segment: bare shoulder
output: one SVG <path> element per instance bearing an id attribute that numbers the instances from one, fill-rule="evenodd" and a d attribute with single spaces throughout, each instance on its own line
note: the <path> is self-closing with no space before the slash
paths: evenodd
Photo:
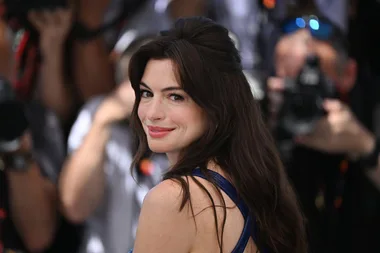
<path id="1" fill-rule="evenodd" d="M 212 202 L 210 199 L 210 195 L 217 206 L 221 204 L 217 191 L 210 182 L 200 178 L 182 177 L 185 181 L 189 188 L 189 199 L 185 203 L 182 209 L 181 208 L 185 192 L 180 182 L 176 180 L 172 179 L 165 180 L 160 183 L 149 191 L 143 202 L 140 219 L 144 219 L 145 222 L 149 219 L 151 224 L 156 224 L 165 222 L 167 224 L 175 224 L 177 227 L 183 225 L 187 228 L 196 226 L 198 218 L 194 216 L 211 207 L 212 207 Z"/>
<path id="2" fill-rule="evenodd" d="M 152 189 L 147 195 L 144 200 L 140 216 L 137 232 L 134 252 L 138 253 L 142 252 L 146 253 L 169 252 L 189 252 L 193 244 L 196 234 L 194 220 L 189 210 L 187 204 L 181 211 L 180 208 L 183 196 L 181 184 L 173 180 L 165 180 Z"/>
<path id="3" fill-rule="evenodd" d="M 209 252 L 216 252 L 218 244 L 214 234 L 216 233 L 212 205 L 220 206 L 222 202 L 218 196 L 217 189 L 209 182 L 200 178 L 183 177 L 189 188 L 189 195 L 191 203 L 188 200 L 181 211 L 180 209 L 185 192 L 182 189 L 181 183 L 175 180 L 165 180 L 152 189 L 147 195 L 144 200 L 140 216 L 135 243 L 134 253 L 155 253 L 172 252 L 185 253 L 196 251 L 195 246 L 208 244 Z M 222 209 L 218 208 L 217 211 L 218 220 L 222 221 Z"/>
<path id="4" fill-rule="evenodd" d="M 149 191 L 144 200 L 143 205 L 147 208 L 164 209 L 164 211 L 178 212 L 180 205 L 182 201 L 182 190 L 181 185 L 177 182 L 171 179 L 163 181 Z"/>
<path id="5" fill-rule="evenodd" d="M 185 204 L 182 210 L 181 206 L 185 192 L 180 182 L 173 179 L 169 179 L 162 182 L 150 190 L 144 200 L 142 210 L 142 215 L 150 216 L 154 214 L 154 218 L 162 220 L 165 219 L 169 222 L 182 223 L 187 223 L 186 226 L 195 225 L 194 221 L 198 220 L 195 216 L 203 211 L 212 207 L 212 201 L 217 205 L 222 205 L 217 189 L 209 182 L 203 179 L 199 178 L 194 179 L 190 177 L 183 177 L 189 188 L 189 198 L 185 203 Z"/>
<path id="6" fill-rule="evenodd" d="M 144 200 L 144 205 L 148 208 L 153 208 L 157 211 L 162 209 L 165 213 L 170 212 L 174 214 L 178 214 L 182 201 L 184 192 L 181 185 L 178 181 L 169 179 L 162 182 L 153 188 L 147 195 Z M 189 186 L 189 190 L 191 203 L 195 213 L 198 210 L 203 210 L 205 207 L 210 205 L 210 200 L 209 195 L 204 191 L 206 190 L 211 195 L 213 199 L 218 199 L 216 190 L 211 183 L 205 180 L 200 178 L 196 178 L 197 182 L 193 179 L 189 177 L 183 177 L 183 178 Z M 188 215 L 190 210 L 187 202 L 182 212 Z M 191 217 L 193 215 L 190 213 Z"/>

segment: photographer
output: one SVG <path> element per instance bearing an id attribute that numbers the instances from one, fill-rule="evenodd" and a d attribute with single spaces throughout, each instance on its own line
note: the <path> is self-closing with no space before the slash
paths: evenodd
<path id="1" fill-rule="evenodd" d="M 64 46 L 72 25 L 72 14 L 70 9 L 55 9 L 57 10 L 45 11 L 31 11 L 28 16 L 30 21 L 39 33 L 39 45 L 42 61 L 40 72 L 41 82 L 38 83 L 37 90 L 37 99 L 41 101 L 44 105 L 55 112 L 63 124 L 66 123 L 71 118 L 74 107 L 74 98 L 70 86 L 66 83 L 63 77 L 64 51 L 65 47 Z"/>
<path id="2" fill-rule="evenodd" d="M 348 49 L 344 42 L 345 39 L 338 27 L 328 19 L 314 14 L 317 12 L 313 10 L 302 10 L 281 24 L 283 33 L 275 48 L 275 77 L 268 80 L 269 100 L 269 122 L 278 138 L 278 129 L 285 121 L 294 116 L 294 112 L 284 111 L 284 105 L 289 104 L 291 98 L 285 95 L 289 78 L 298 83 L 311 55 L 319 59 L 319 69 L 323 77 L 332 83 L 340 99 L 335 96 L 326 97 L 321 105 L 325 115 L 321 114 L 309 132 L 300 132 L 291 136 L 291 148 L 285 159 L 288 173 L 297 191 L 308 222 L 311 252 L 377 252 L 375 235 L 379 224 L 378 209 L 379 197 L 373 184 L 379 181 L 368 181 L 368 175 L 375 180 L 379 165 L 379 145 L 372 131 L 376 128 L 373 112 L 376 99 L 375 86 L 353 59 L 348 57 Z M 361 233 L 354 233 L 359 226 Z M 318 101 L 308 101 L 309 104 Z"/>
<path id="3" fill-rule="evenodd" d="M 64 157 L 63 139 L 60 131 L 58 120 L 53 114 L 37 104 L 28 105 L 24 111 L 15 109 L 10 111 L 5 98 L 4 80 L 2 80 L 2 90 L 0 108 L 2 116 L 7 118 L 7 123 L 3 122 L 1 128 L 1 151 L 0 155 L 2 163 L 0 173 L 1 198 L 0 207 L 0 248 L 1 252 L 15 251 L 20 252 L 42 252 L 48 248 L 53 241 L 58 224 L 57 207 L 57 192 L 54 184 L 57 179 Z M 15 134 L 15 129 L 21 130 L 15 140 L 9 140 L 10 136 Z M 21 121 L 25 123 L 25 128 L 20 128 Z"/>
<path id="4" fill-rule="evenodd" d="M 95 96 L 102 94 L 106 94 L 112 91 L 115 87 L 115 82 L 113 78 L 113 68 L 112 63 L 109 59 L 109 53 L 106 41 L 102 33 L 88 39 L 76 39 L 73 45 L 72 70 L 75 82 L 78 88 L 82 101 L 86 102 Z M 155 6 L 162 5 L 167 1 L 145 0 L 95 0 L 79 0 L 76 6 L 76 18 L 86 29 L 95 30 L 103 25 L 106 14 L 109 14 L 111 4 L 119 5 L 123 2 L 127 2 L 140 7 L 141 3 L 147 2 L 150 6 L 153 1 Z M 172 0 L 167 2 L 167 12 L 171 19 L 175 21 L 178 17 L 200 15 L 205 15 L 207 4 L 207 0 L 194 0 L 190 1 L 184 0 Z M 156 22 L 166 25 L 164 19 Z M 129 27 L 139 30 L 138 23 L 135 27 Z M 134 24 L 134 20 L 127 20 L 127 26 L 129 21 Z M 155 28 L 158 25 L 154 24 Z M 166 29 L 166 27 L 161 28 Z"/>
<path id="5" fill-rule="evenodd" d="M 106 42 L 101 33 L 99 35 L 88 40 L 75 40 L 73 46 L 72 55 L 73 76 L 81 97 L 82 101 L 86 102 L 95 96 L 102 94 L 106 94 L 112 91 L 116 85 L 113 76 L 113 70 L 112 63 L 109 59 Z M 76 5 L 77 19 L 80 22 L 88 29 L 95 30 L 102 26 L 107 9 L 111 2 L 111 0 L 99 0 L 95 1 L 91 0 L 79 0 Z"/>
<path id="6" fill-rule="evenodd" d="M 13 84 L 2 78 L 2 88 L 0 94 L 0 108 L 2 121 L 0 134 L 4 139 L 0 144 L 5 148 L 0 154 L 3 165 L 1 173 L 1 193 L 0 220 L 2 219 L 0 232 L 0 239 L 3 243 L 6 250 L 17 250 L 21 252 L 55 252 L 73 252 L 77 243 L 76 232 L 59 214 L 56 183 L 66 154 L 63 134 L 61 129 L 71 109 L 71 97 L 63 80 L 54 78 L 62 71 L 63 45 L 71 25 L 70 12 L 63 10 L 34 13 L 29 13 L 29 19 L 40 32 L 41 55 L 43 59 L 41 69 L 41 81 L 32 93 L 33 97 L 27 101 L 17 99 L 20 95 Z M 1 38 L 10 40 L 0 43 L 8 45 L 6 52 L 2 53 L 2 62 L 10 69 L 3 74 L 10 80 L 14 77 L 14 55 L 12 51 L 10 37 Z M 9 145 L 19 142 L 10 142 L 10 130 L 15 140 L 22 140 L 19 145 L 9 150 Z M 14 106 L 9 109 L 9 99 Z M 31 80 L 26 84 L 31 85 Z M 19 131 L 16 136 L 15 131 Z"/>
<path id="7" fill-rule="evenodd" d="M 129 60 L 133 52 L 149 40 L 149 36 L 140 38 L 132 42 L 120 57 L 117 66 L 120 77 L 118 81 L 119 85 L 114 92 L 105 97 L 97 97 L 87 102 L 80 112 L 69 135 L 68 146 L 70 155 L 67 159 L 62 172 L 59 185 L 61 199 L 66 217 L 77 223 L 85 222 L 85 236 L 80 252 L 126 253 L 133 246 L 139 213 L 144 196 L 161 178 L 161 174 L 167 167 L 166 157 L 155 155 L 139 167 L 132 178 L 130 168 L 134 151 L 132 140 L 132 134 L 127 121 L 133 107 L 135 95 L 127 76 Z"/>

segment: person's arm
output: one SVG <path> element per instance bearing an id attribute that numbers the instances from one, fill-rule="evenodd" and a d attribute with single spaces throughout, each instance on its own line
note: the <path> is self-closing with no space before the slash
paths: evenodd
<path id="1" fill-rule="evenodd" d="M 144 200 L 139 220 L 136 238 L 134 246 L 133 253 L 163 253 L 170 252 L 185 253 L 190 252 L 194 242 L 196 234 L 195 222 L 190 208 L 187 204 L 181 212 L 180 207 L 182 196 L 182 190 L 179 184 L 170 180 L 166 180 L 159 184 L 148 193 Z"/>
<path id="2" fill-rule="evenodd" d="M 373 120 L 374 138 L 376 138 L 380 139 L 380 100 L 378 97 L 378 102 L 375 106 L 373 113 Z M 380 191 L 380 153 L 379 155 L 378 164 L 376 168 L 373 170 L 368 172 L 368 175 L 373 181 L 379 189 Z M 377 87 L 374 93 L 372 94 L 380 94 L 380 86 L 375 86 Z"/>
<path id="3" fill-rule="evenodd" d="M 94 122 L 80 147 L 73 153 L 69 157 L 64 165 L 60 179 L 59 188 L 63 207 L 63 211 L 67 218 L 74 222 L 81 223 L 94 211 L 101 201 L 103 197 L 105 186 L 104 159 L 105 159 L 105 148 L 110 135 L 110 128 L 100 123 Z"/>
<path id="4" fill-rule="evenodd" d="M 133 91 L 128 85 L 122 84 L 116 93 L 107 97 L 96 110 L 93 121 L 91 113 L 87 110 L 82 111 L 79 116 L 73 127 L 69 137 L 69 149 L 75 150 L 67 160 L 63 168 L 59 184 L 61 199 L 64 211 L 67 217 L 74 222 L 82 222 L 93 212 L 100 203 L 103 197 L 105 186 L 105 177 L 104 166 L 106 146 L 111 133 L 111 124 L 127 117 L 132 109 L 132 104 L 134 100 Z M 125 94 L 126 104 L 118 96 L 119 93 Z"/>
<path id="5" fill-rule="evenodd" d="M 41 175 L 40 168 L 35 161 L 31 161 L 27 166 L 27 171 L 19 171 L 7 170 L 7 174 L 9 182 L 10 213 L 14 224 L 28 250 L 32 252 L 41 252 L 51 244 L 55 234 L 57 223 L 57 194 L 56 189 L 52 183 Z M 23 138 L 23 149 L 27 149 L 30 153 L 30 137 L 27 133 Z"/>
<path id="6" fill-rule="evenodd" d="M 97 36 L 99 37 L 86 41 L 75 40 L 73 50 L 73 60 L 72 64 L 75 82 L 79 90 L 83 100 L 86 101 L 94 96 L 109 93 L 115 87 L 115 83 L 113 69 L 105 41 L 102 35 Z M 90 29 L 98 29 L 102 24 L 104 15 L 110 0 L 99 0 L 95 1 L 91 0 L 80 0 L 78 7 L 78 20 Z"/>
<path id="7" fill-rule="evenodd" d="M 12 219 L 24 243 L 30 252 L 41 252 L 51 244 L 54 237 L 57 223 L 57 217 L 56 206 L 57 202 L 56 189 L 52 183 L 43 178 L 36 163 L 32 163 L 30 169 L 26 172 L 8 172 L 10 192 L 10 203 Z"/>
<path id="8" fill-rule="evenodd" d="M 380 157 L 379 155 L 377 167 L 373 169 L 367 171 L 367 175 L 372 181 L 375 185 L 376 187 L 380 189 Z"/>
<path id="9" fill-rule="evenodd" d="M 181 17 L 199 16 L 203 16 L 206 15 L 207 11 L 207 1 L 203 0 L 194 0 L 190 1 L 186 0 L 171 0 L 173 1 L 168 1 L 170 2 L 168 7 L 170 16 L 173 20 L 175 20 Z"/>
<path id="10" fill-rule="evenodd" d="M 63 74 L 64 52 L 64 45 L 71 27 L 71 10 L 67 9 L 68 10 L 60 10 L 37 12 L 33 12 L 29 13 L 29 19 L 39 32 L 40 34 L 40 46 L 42 59 L 41 72 L 42 81 L 39 88 L 42 100 L 44 105 L 54 111 L 60 119 L 64 122 L 70 118 L 73 107 L 73 96 L 68 84 L 65 83 Z"/>
<path id="11" fill-rule="evenodd" d="M 363 134 L 358 140 L 359 145 L 363 148 L 360 149 L 362 150 L 361 155 L 365 156 L 369 154 L 373 151 L 375 147 L 376 137 L 372 134 Z M 365 172 L 369 179 L 373 182 L 376 187 L 380 189 L 380 153 L 379 155 L 377 164 L 378 165 L 373 168 L 366 168 Z"/>
<path id="12" fill-rule="evenodd" d="M 307 135 L 299 136 L 296 137 L 296 143 L 302 145 L 332 154 L 344 154 L 353 159 L 359 161 L 359 164 L 376 186 L 380 187 L 380 171 L 376 168 L 368 168 L 366 160 L 371 159 L 373 152 L 375 152 L 376 139 L 375 135 L 371 132 L 362 124 L 358 120 L 347 105 L 338 100 L 326 100 L 324 104 L 324 108 L 327 112 L 327 116 L 321 119 L 317 124 L 313 132 Z"/>
<path id="13" fill-rule="evenodd" d="M 2 75 L 9 80 L 12 80 L 14 72 L 14 61 L 13 57 L 11 36 L 10 29 L 7 25 L 3 20 L 0 20 L 0 56 L 1 54 L 0 63 L 0 71 L 1 75 Z"/>

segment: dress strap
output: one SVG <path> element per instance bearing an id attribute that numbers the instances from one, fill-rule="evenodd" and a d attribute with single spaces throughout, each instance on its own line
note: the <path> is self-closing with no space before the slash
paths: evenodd
<path id="1" fill-rule="evenodd" d="M 237 206 L 241 212 L 243 216 L 245 221 L 243 230 L 241 235 L 232 253 L 243 253 L 249 240 L 251 236 L 255 241 L 256 237 L 255 233 L 252 233 L 252 218 L 249 214 L 249 210 L 245 203 L 240 199 L 236 190 L 234 186 L 227 180 L 217 172 L 211 170 L 207 170 L 207 172 L 212 178 L 215 182 L 218 187 L 226 193 L 229 197 Z M 209 180 L 200 169 L 201 168 L 196 168 L 192 173 L 193 177 L 194 176 L 200 177 L 206 180 Z"/>

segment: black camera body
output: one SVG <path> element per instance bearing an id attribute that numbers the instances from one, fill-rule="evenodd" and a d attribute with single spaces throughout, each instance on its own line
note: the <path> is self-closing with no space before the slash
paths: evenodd
<path id="1" fill-rule="evenodd" d="M 33 30 L 33 27 L 28 20 L 27 16 L 28 12 L 32 10 L 49 9 L 53 9 L 61 7 L 67 7 L 67 0 L 2 0 L 5 8 L 5 18 L 10 21 L 10 26 L 15 29 L 21 28 L 26 28 L 29 30 Z"/>
<path id="2" fill-rule="evenodd" d="M 6 153 L 15 151 L 19 149 L 21 144 L 21 138 L 27 129 L 28 127 L 28 121 L 25 112 L 25 107 L 24 103 L 18 100 L 10 82 L 5 78 L 0 76 L 0 142 L 0 153 Z"/>
<path id="3" fill-rule="evenodd" d="M 292 139 L 294 136 L 307 134 L 313 131 L 314 128 L 319 119 L 325 115 L 325 111 L 323 107 L 324 100 L 328 98 L 338 98 L 338 93 L 336 87 L 332 81 L 323 74 L 320 68 L 320 62 L 318 56 L 312 55 L 306 59 L 306 62 L 296 79 L 286 79 L 284 92 L 283 103 L 279 113 L 277 135 L 281 139 Z"/>

